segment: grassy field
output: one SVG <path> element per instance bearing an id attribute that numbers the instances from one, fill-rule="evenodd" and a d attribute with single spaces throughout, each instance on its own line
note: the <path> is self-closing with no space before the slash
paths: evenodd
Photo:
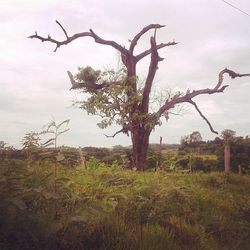
<path id="1" fill-rule="evenodd" d="M 139 173 L 128 170 L 123 170 L 114 164 L 111 168 L 93 161 L 87 165 L 88 169 L 81 167 L 73 168 L 58 167 L 58 174 L 56 180 L 53 172 L 54 164 L 50 162 L 34 162 L 28 165 L 25 161 L 9 160 L 0 163 L 0 249 L 125 249 L 232 249 L 249 249 L 250 245 L 250 176 L 226 175 L 222 173 L 167 173 L 160 171 Z"/>

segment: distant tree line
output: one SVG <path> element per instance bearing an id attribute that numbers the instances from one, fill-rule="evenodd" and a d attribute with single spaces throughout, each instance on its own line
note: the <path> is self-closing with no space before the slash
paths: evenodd
<path id="1" fill-rule="evenodd" d="M 189 135 L 183 136 L 180 144 L 150 144 L 149 149 L 147 170 L 154 170 L 175 171 L 179 170 L 192 172 L 197 171 L 207 172 L 214 171 L 224 171 L 225 162 L 224 151 L 225 145 L 230 145 L 230 164 L 232 172 L 238 172 L 241 165 L 243 173 L 250 173 L 250 137 L 236 136 L 234 131 L 230 130 L 224 130 L 221 136 L 209 141 L 203 141 L 199 132 L 195 131 Z M 56 152 L 60 151 L 63 156 L 60 162 L 63 166 L 73 167 L 90 161 L 94 159 L 107 165 L 116 164 L 125 169 L 132 168 L 131 164 L 131 146 L 125 147 L 117 145 L 112 148 L 103 148 L 91 147 L 75 148 L 63 146 L 55 148 L 45 148 L 40 145 L 38 138 L 31 133 L 27 133 L 23 139 L 23 150 L 18 150 L 4 142 L 0 140 L 0 159 L 17 159 L 24 160 L 28 158 L 32 160 L 51 160 Z"/>
<path id="2" fill-rule="evenodd" d="M 217 137 L 213 140 L 208 141 L 196 140 L 186 140 L 182 138 L 180 147 L 179 148 L 179 153 L 184 153 L 184 154 L 192 152 L 198 153 L 204 155 L 217 155 L 216 166 L 216 170 L 224 170 L 225 161 L 224 156 L 224 148 L 226 144 L 230 144 L 231 158 L 230 156 L 231 167 L 231 171 L 237 172 L 239 164 L 246 172 L 250 172 L 250 139 L 248 136 L 244 137 L 240 136 L 236 136 L 235 131 L 229 130 L 224 130 L 221 135 L 221 137 Z"/>

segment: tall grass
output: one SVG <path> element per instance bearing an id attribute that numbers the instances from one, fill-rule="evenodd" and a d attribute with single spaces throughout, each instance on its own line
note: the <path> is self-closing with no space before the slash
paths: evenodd
<path id="1" fill-rule="evenodd" d="M 60 166 L 57 181 L 57 194 L 53 193 L 53 176 L 51 163 L 35 163 L 28 167 L 24 161 L 16 161 L 12 160 L 0 163 L 0 249 L 7 249 L 168 249 L 249 249 L 250 243 L 250 180 L 249 176 L 226 175 L 222 173 L 199 174 L 165 173 L 160 171 L 140 173 L 120 169 L 116 164 L 108 168 L 103 164 L 91 161 L 87 169 L 80 166 L 74 169 L 67 169 Z M 57 205 L 57 219 L 54 218 L 54 203 L 56 199 Z"/>

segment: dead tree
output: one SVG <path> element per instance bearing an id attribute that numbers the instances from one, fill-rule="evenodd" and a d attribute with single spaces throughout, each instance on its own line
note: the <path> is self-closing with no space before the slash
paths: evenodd
<path id="1" fill-rule="evenodd" d="M 250 74 L 239 74 L 227 68 L 223 69 L 219 74 L 218 81 L 214 87 L 195 90 L 192 91 L 188 90 L 184 93 L 178 93 L 168 97 L 159 109 L 154 112 L 149 112 L 149 100 L 153 82 L 158 68 L 158 64 L 163 60 L 158 53 L 161 49 L 178 44 L 174 41 L 165 43 L 157 43 L 156 38 L 156 31 L 166 26 L 158 24 L 151 24 L 145 27 L 130 41 L 130 45 L 126 48 L 114 41 L 103 39 L 91 29 L 86 32 L 77 33 L 71 36 L 67 32 L 65 28 L 57 21 L 56 22 L 62 30 L 65 36 L 64 40 L 60 41 L 53 38 L 49 35 L 45 37 L 38 35 L 37 32 L 29 37 L 37 39 L 43 42 L 49 42 L 55 44 L 55 51 L 62 46 L 66 45 L 79 38 L 86 37 L 91 37 L 96 43 L 112 47 L 120 53 L 122 62 L 126 69 L 126 80 L 120 81 L 103 82 L 85 81 L 77 82 L 69 71 L 68 74 L 72 85 L 72 89 L 84 89 L 95 96 L 99 91 L 106 90 L 115 86 L 124 86 L 124 92 L 127 108 L 122 110 L 116 107 L 117 115 L 123 118 L 118 121 L 122 128 L 115 133 L 112 137 L 120 133 L 130 134 L 132 141 L 132 166 L 138 170 L 143 171 L 146 165 L 146 160 L 149 143 L 149 137 L 154 127 L 160 123 L 160 118 L 171 112 L 177 105 L 185 103 L 190 104 L 194 107 L 207 124 L 212 132 L 217 134 L 209 121 L 204 115 L 196 103 L 193 99 L 197 96 L 204 95 L 209 95 L 223 92 L 229 85 L 223 85 L 223 78 L 226 73 L 233 79 L 239 77 L 250 76 Z M 136 68 L 138 63 L 147 56 L 150 56 L 150 62 L 145 83 L 142 91 L 139 91 Z M 150 41 L 150 47 L 141 53 L 135 54 L 134 50 L 137 44 L 143 35 L 149 31 L 153 31 Z M 110 101 L 106 101 L 104 105 L 110 105 Z"/>

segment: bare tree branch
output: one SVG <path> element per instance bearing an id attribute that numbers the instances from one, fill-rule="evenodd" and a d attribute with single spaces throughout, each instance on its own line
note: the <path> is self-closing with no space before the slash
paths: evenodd
<path id="1" fill-rule="evenodd" d="M 66 31 L 62 25 L 61 25 L 59 21 L 56 20 L 56 23 L 60 26 L 64 33 L 67 39 L 69 38 L 69 37 Z"/>
<path id="2" fill-rule="evenodd" d="M 91 36 L 93 37 L 96 43 L 101 43 L 99 44 L 107 45 L 111 46 L 119 51 L 123 54 L 126 55 L 128 54 L 128 50 L 123 47 L 115 42 L 116 41 L 106 40 L 105 40 L 101 38 L 95 33 L 94 32 L 91 28 L 90 30 Z"/>
<path id="3" fill-rule="evenodd" d="M 46 38 L 38 35 L 36 31 L 35 34 L 36 35 L 32 35 L 27 38 L 29 38 L 33 39 L 34 38 L 41 40 L 41 42 L 50 42 L 56 44 L 56 48 L 55 48 L 54 52 L 56 52 L 58 48 L 62 45 L 66 45 L 73 41 L 74 40 L 78 38 L 83 37 L 89 36 L 92 37 L 92 36 L 90 32 L 86 32 L 78 33 L 72 36 L 67 38 L 67 39 L 63 41 L 59 41 L 54 39 L 50 37 L 50 35 Z"/>
<path id="4" fill-rule="evenodd" d="M 55 53 L 59 47 L 63 45 L 67 45 L 68 44 L 74 40 L 81 37 L 90 37 L 94 38 L 95 42 L 98 43 L 111 46 L 116 49 L 120 52 L 125 55 L 128 54 L 128 50 L 123 47 L 115 42 L 113 41 L 105 40 L 101 38 L 90 29 L 90 32 L 85 32 L 77 33 L 72 36 L 69 37 L 66 31 L 61 24 L 57 21 L 56 22 L 62 29 L 66 37 L 66 40 L 60 41 L 57 40 L 50 37 L 50 35 L 49 34 L 47 38 L 38 35 L 36 31 L 35 34 L 28 37 L 29 38 L 33 39 L 34 38 L 41 40 L 43 42 L 50 42 L 56 44 L 56 47 L 54 51 Z"/>
<path id="5" fill-rule="evenodd" d="M 196 103 L 193 101 L 192 100 L 188 101 L 188 102 L 193 105 L 201 117 L 205 120 L 209 127 L 211 131 L 212 132 L 216 134 L 218 134 L 218 132 L 214 130 L 211 124 L 207 118 L 206 118 L 198 107 Z"/>
<path id="6" fill-rule="evenodd" d="M 106 135 L 106 134 L 104 135 L 108 138 L 114 138 L 117 134 L 122 133 L 124 133 L 128 135 L 129 128 L 127 124 L 125 124 L 122 129 L 121 129 L 112 135 Z"/>
<path id="7" fill-rule="evenodd" d="M 148 55 L 152 53 L 152 49 L 153 48 L 149 49 L 141 53 L 136 56 L 135 57 L 137 63 L 139 61 Z M 162 43 L 156 46 L 157 50 L 158 50 L 165 47 L 170 46 L 177 45 L 178 43 L 174 41 L 172 42 L 166 43 Z"/>
<path id="8" fill-rule="evenodd" d="M 161 106 L 157 113 L 158 116 L 161 116 L 164 112 L 169 110 L 173 108 L 178 104 L 187 102 L 188 103 L 192 104 L 196 109 L 204 120 L 206 121 L 209 126 L 211 131 L 215 133 L 216 133 L 207 119 L 201 112 L 195 102 L 192 101 L 192 97 L 193 98 L 200 95 L 207 94 L 213 94 L 222 92 L 230 85 L 223 85 L 222 87 L 223 81 L 223 77 L 226 72 L 232 79 L 233 79 L 237 77 L 241 77 L 250 76 L 250 74 L 240 74 L 226 68 L 219 73 L 219 77 L 217 85 L 215 87 L 211 89 L 209 88 L 197 90 L 193 90 L 192 92 L 188 91 L 187 90 L 186 94 L 182 95 L 180 93 L 169 99 Z"/>
<path id="9" fill-rule="evenodd" d="M 152 29 L 158 29 L 164 27 L 165 27 L 165 25 L 155 24 L 151 24 L 145 27 L 132 39 L 129 50 L 129 52 L 132 56 L 135 46 L 136 46 L 138 41 L 141 37 L 143 35 L 147 32 Z"/>
<path id="10" fill-rule="evenodd" d="M 143 92 L 142 100 L 141 105 L 141 111 L 145 113 L 145 112 L 147 113 L 148 112 L 149 102 L 149 96 L 151 91 L 153 80 L 155 76 L 156 72 L 158 68 L 158 62 L 163 60 L 163 59 L 159 57 L 156 45 L 156 41 L 155 38 L 156 34 L 153 36 L 155 37 L 151 37 L 151 52 L 152 50 L 151 56 L 151 60 L 145 85 Z"/>
<path id="11" fill-rule="evenodd" d="M 250 74 L 242 74 L 236 73 L 233 71 L 226 68 L 220 72 L 219 75 L 218 83 L 215 87 L 214 89 L 219 89 L 223 82 L 224 78 L 225 77 L 223 77 L 226 72 L 232 79 L 233 79 L 237 77 L 241 77 L 250 76 Z"/>
<path id="12" fill-rule="evenodd" d="M 118 131 L 112 135 L 108 135 L 104 134 L 107 138 L 114 138 L 117 134 L 122 133 L 123 133 L 123 129 L 122 129 Z"/>

